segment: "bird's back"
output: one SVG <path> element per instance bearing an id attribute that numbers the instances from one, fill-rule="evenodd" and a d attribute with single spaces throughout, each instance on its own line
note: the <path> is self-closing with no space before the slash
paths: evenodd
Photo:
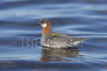
<path id="1" fill-rule="evenodd" d="M 42 45 L 44 46 L 56 48 L 61 48 L 74 47 L 76 46 L 84 40 L 87 38 L 77 38 L 67 35 L 54 32 L 51 30 L 46 34 L 47 35 L 42 36 Z"/>

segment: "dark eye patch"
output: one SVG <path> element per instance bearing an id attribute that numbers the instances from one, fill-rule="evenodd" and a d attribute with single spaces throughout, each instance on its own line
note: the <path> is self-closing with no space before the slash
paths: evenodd
<path id="1" fill-rule="evenodd" d="M 44 23 L 46 21 L 41 21 L 41 23 Z"/>

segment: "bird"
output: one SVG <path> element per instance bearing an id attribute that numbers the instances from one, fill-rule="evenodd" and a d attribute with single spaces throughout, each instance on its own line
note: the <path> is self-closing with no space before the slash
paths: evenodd
<path id="1" fill-rule="evenodd" d="M 51 29 L 51 23 L 49 19 L 45 18 L 42 19 L 38 22 L 40 23 L 33 26 L 33 27 L 41 25 L 39 26 L 42 26 L 43 29 L 42 34 L 41 42 L 42 46 L 48 47 L 51 48 L 77 48 L 77 44 L 78 45 L 83 41 L 87 39 L 88 38 L 79 38 L 73 37 L 68 35 L 55 32 Z"/>

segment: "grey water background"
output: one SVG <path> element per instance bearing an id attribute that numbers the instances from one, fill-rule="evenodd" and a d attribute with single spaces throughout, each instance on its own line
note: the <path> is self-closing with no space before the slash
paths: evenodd
<path id="1" fill-rule="evenodd" d="M 58 71 L 76 71 L 83 71 L 83 70 L 87 71 L 91 70 L 102 71 L 106 71 L 107 69 L 107 0 L 0 0 L 0 71 L 35 71 L 42 70 L 51 71 L 49 70 Z M 80 45 L 78 49 L 67 49 L 69 50 L 63 49 L 52 50 L 46 49 L 42 49 L 40 45 L 40 41 L 42 29 L 41 27 L 32 27 L 33 25 L 38 24 L 40 19 L 42 19 L 43 18 L 47 18 L 56 20 L 58 22 L 58 26 L 54 21 L 51 26 L 54 31 L 66 34 L 75 37 L 82 37 L 89 38 L 81 44 Z M 30 44 L 25 43 L 22 47 L 22 41 L 24 42 L 28 41 L 29 43 Z"/>

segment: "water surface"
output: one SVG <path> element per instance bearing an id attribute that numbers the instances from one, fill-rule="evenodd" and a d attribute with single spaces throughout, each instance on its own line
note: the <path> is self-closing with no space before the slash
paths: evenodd
<path id="1" fill-rule="evenodd" d="M 81 70 L 81 71 L 85 70 L 87 71 L 91 70 L 102 71 L 106 71 L 107 69 L 107 41 L 107 31 L 106 33 L 107 27 L 107 1 L 105 0 L 67 0 L 69 1 L 61 0 L 44 0 L 1 0 L 0 3 L 0 70 L 3 71 L 35 71 L 42 70 L 65 71 L 67 70 L 72 71 L 70 70 L 75 71 Z M 88 39 L 79 45 L 78 49 L 46 49 L 48 48 L 43 49 L 40 45 L 41 34 L 42 28 L 40 27 L 32 27 L 33 25 L 38 24 L 40 19 L 42 19 L 43 18 L 47 18 L 56 20 L 58 22 L 52 22 L 52 29 L 57 32 L 63 33 L 74 37 L 83 37 L 88 38 Z"/>

